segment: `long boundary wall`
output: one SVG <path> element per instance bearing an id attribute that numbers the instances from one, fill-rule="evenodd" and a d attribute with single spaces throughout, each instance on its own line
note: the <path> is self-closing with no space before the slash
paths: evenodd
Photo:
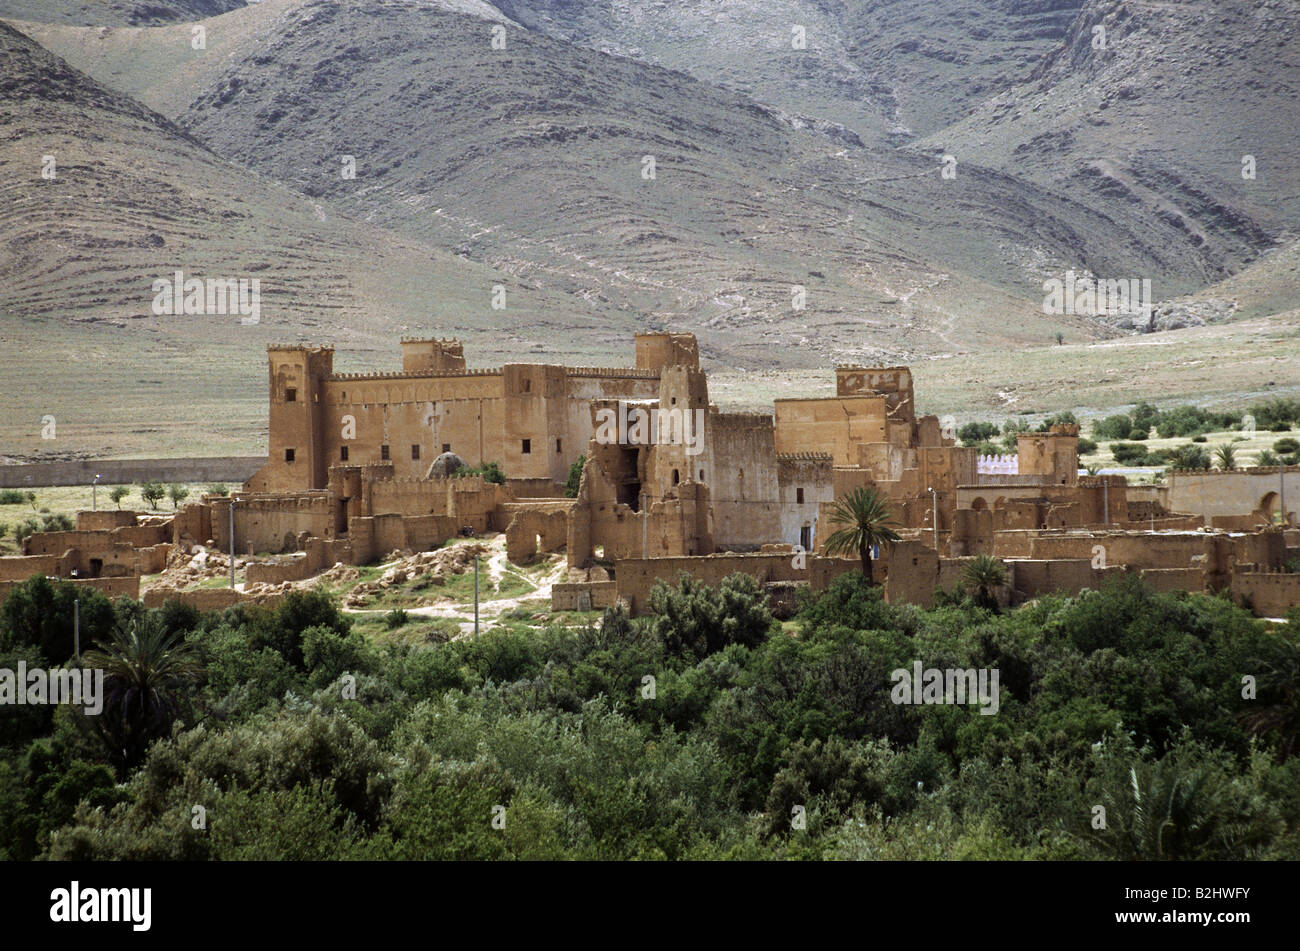
<path id="1" fill-rule="evenodd" d="M 268 462 L 265 456 L 243 457 L 203 457 L 160 459 L 93 459 L 61 462 L 0 466 L 0 488 L 13 488 L 91 484 L 96 474 L 101 476 L 100 483 L 105 485 L 134 483 L 150 479 L 162 482 L 221 482 L 242 484 Z"/>

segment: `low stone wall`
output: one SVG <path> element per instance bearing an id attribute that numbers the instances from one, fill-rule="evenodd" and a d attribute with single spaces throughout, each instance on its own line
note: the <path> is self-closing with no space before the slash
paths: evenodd
<path id="1" fill-rule="evenodd" d="M 786 553 L 746 553 L 640 559 L 626 558 L 617 560 L 615 574 L 619 596 L 627 601 L 634 616 L 648 613 L 648 596 L 655 582 L 661 579 L 670 584 L 675 583 L 679 573 L 683 571 L 707 585 L 715 586 L 724 578 L 737 572 L 749 574 L 762 584 L 777 581 L 797 581 L 806 579 L 807 568 L 795 569 L 792 556 Z"/>
<path id="2" fill-rule="evenodd" d="M 246 457 L 208 457 L 122 460 L 100 459 L 5 466 L 0 466 L 0 488 L 20 488 L 71 485 L 90 485 L 98 473 L 101 485 L 138 483 L 147 480 L 187 483 L 210 482 L 243 483 L 268 462 L 267 456 Z"/>
<path id="3" fill-rule="evenodd" d="M 249 596 L 228 587 L 198 589 L 183 591 L 161 588 L 151 589 L 144 594 L 143 602 L 147 608 L 160 608 L 166 601 L 175 599 L 192 606 L 201 612 L 220 611 L 237 604 L 243 603 L 264 605 L 275 603 L 283 597 L 283 593 L 279 592 Z"/>
<path id="4" fill-rule="evenodd" d="M 60 579 L 84 587 L 92 588 L 113 599 L 123 596 L 134 599 L 139 598 L 139 575 L 104 578 L 64 578 Z M 11 589 L 29 579 L 25 578 L 21 580 L 0 581 L 0 605 L 6 599 Z"/>
<path id="5" fill-rule="evenodd" d="M 613 606 L 618 600 L 618 585 L 615 581 L 559 582 L 552 587 L 552 611 L 601 610 Z"/>
<path id="6" fill-rule="evenodd" d="M 1231 592 L 1235 600 L 1249 604 L 1255 614 L 1264 617 L 1284 617 L 1292 606 L 1300 605 L 1300 574 L 1279 572 L 1238 572 L 1231 579 Z"/>

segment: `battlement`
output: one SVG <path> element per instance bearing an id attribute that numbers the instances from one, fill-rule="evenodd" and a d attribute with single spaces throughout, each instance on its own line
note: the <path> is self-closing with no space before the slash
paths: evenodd
<path id="1" fill-rule="evenodd" d="M 657 380 L 660 376 L 660 371 L 631 368 L 568 367 L 564 367 L 566 375 L 580 377 L 615 378 L 650 380 Z"/>
<path id="2" fill-rule="evenodd" d="M 434 370 L 413 372 L 401 371 L 385 371 L 370 373 L 343 373 L 330 375 L 327 379 L 332 382 L 343 381 L 356 381 L 468 377 L 477 377 L 500 376 L 503 372 L 502 368 L 466 368 L 468 369 Z"/>

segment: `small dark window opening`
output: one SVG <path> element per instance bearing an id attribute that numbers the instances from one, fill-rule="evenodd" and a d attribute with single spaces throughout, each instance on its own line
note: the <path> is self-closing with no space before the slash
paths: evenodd
<path id="1" fill-rule="evenodd" d="M 292 448 L 287 448 L 285 451 L 285 459 L 286 463 L 290 463 L 294 462 L 295 458 L 295 450 Z"/>
<path id="2" fill-rule="evenodd" d="M 699 472 L 699 481 L 703 482 L 705 478 L 705 472 L 701 469 Z"/>
<path id="3" fill-rule="evenodd" d="M 413 444 L 411 447 L 411 456 L 412 460 L 416 460 L 420 459 L 420 446 L 417 444 Z"/>
<path id="4" fill-rule="evenodd" d="M 442 443 L 442 452 L 446 453 L 451 451 L 451 443 Z"/>
<path id="5" fill-rule="evenodd" d="M 680 481 L 679 470 L 674 469 L 672 473 L 672 485 L 678 485 Z"/>
<path id="6" fill-rule="evenodd" d="M 296 388 L 286 388 L 285 397 L 286 402 L 296 402 Z"/>
<path id="7" fill-rule="evenodd" d="M 562 452 L 562 443 L 561 439 L 557 438 L 556 441 L 556 452 L 557 454 Z"/>
<path id="8" fill-rule="evenodd" d="M 386 444 L 380 446 L 381 454 L 381 460 L 389 460 L 390 458 L 389 446 Z"/>
<path id="9" fill-rule="evenodd" d="M 349 457 L 349 446 L 342 446 L 340 449 L 340 461 L 348 461 Z"/>
<path id="10" fill-rule="evenodd" d="M 800 486 L 796 491 L 796 500 L 797 504 L 803 504 L 805 500 L 804 497 L 804 489 Z"/>
<path id="11" fill-rule="evenodd" d="M 522 392 L 526 393 L 531 391 L 531 379 L 526 378 L 522 380 Z"/>
<path id="12" fill-rule="evenodd" d="M 531 439 L 522 439 L 522 454 L 531 454 Z"/>

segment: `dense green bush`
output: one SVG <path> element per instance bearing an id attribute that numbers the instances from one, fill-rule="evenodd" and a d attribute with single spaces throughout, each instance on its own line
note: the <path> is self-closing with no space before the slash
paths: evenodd
<path id="1" fill-rule="evenodd" d="M 175 603 L 151 612 L 132 602 L 100 605 L 83 622 L 183 636 L 204 675 L 173 704 L 174 722 L 119 779 L 105 733 L 74 707 L 31 707 L 0 722 L 0 859 L 722 859 L 726 858 L 1207 859 L 1300 858 L 1300 712 L 1293 683 L 1300 674 L 1300 635 L 1255 618 L 1223 597 L 1153 593 L 1131 574 L 1074 597 L 1048 596 L 1002 614 L 962 593 L 931 610 L 890 603 L 851 571 L 817 595 L 804 594 L 795 622 L 777 626 L 765 609 L 762 590 L 745 575 L 709 587 L 688 578 L 655 587 L 651 616 L 636 619 L 616 607 L 587 628 L 501 626 L 474 638 L 417 646 L 376 642 L 360 635 L 324 594 L 297 595 L 273 610 L 240 607 L 201 616 Z M 65 651 L 58 587 L 40 579 L 21 586 L 15 609 L 0 614 L 4 667 Z M 1000 707 L 895 704 L 893 671 L 923 667 L 997 669 Z M 1242 699 L 1245 673 L 1258 678 L 1258 698 Z M 1093 827 L 1097 806 L 1105 808 L 1106 828 Z"/>

